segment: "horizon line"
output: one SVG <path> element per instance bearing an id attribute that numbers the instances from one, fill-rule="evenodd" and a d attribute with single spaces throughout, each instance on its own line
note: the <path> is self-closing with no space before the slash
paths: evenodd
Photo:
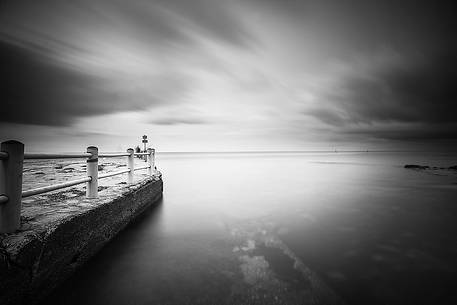
<path id="1" fill-rule="evenodd" d="M 394 153 L 392 152 L 399 153 L 450 153 L 450 151 L 421 150 L 381 150 L 377 149 L 369 150 L 337 150 L 339 149 L 331 150 L 260 150 L 218 151 L 161 151 L 156 149 L 156 154 L 222 154 L 256 154 L 254 153 L 272 154 L 276 153 L 281 154 L 304 153 L 375 153 L 379 152 Z M 55 152 L 58 153 L 75 153 L 73 154 L 81 153 L 81 151 L 63 151 L 61 152 Z M 36 151 L 26 151 L 23 153 L 46 153 L 41 151 Z M 103 153 L 122 153 L 119 151 L 103 151 Z"/>
<path id="2" fill-rule="evenodd" d="M 194 153 L 207 154 L 242 153 L 342 153 L 363 152 L 434 152 L 436 151 L 416 150 L 253 150 L 231 151 L 160 151 L 156 150 L 156 153 L 165 154 L 190 154 Z"/>

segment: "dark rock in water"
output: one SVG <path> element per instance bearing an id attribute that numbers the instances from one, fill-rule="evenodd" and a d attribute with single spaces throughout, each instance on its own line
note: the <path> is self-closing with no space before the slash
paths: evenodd
<path id="1" fill-rule="evenodd" d="M 457 165 L 452 166 L 448 167 L 449 170 L 457 170 Z"/>
<path id="2" fill-rule="evenodd" d="M 103 171 L 104 169 L 104 165 L 98 165 L 98 171 Z"/>
<path id="3" fill-rule="evenodd" d="M 63 165 L 59 164 L 57 164 L 57 166 L 56 164 L 54 168 L 57 169 L 62 169 L 63 167 Z"/>
<path id="4" fill-rule="evenodd" d="M 422 170 L 431 168 L 429 166 L 425 166 L 412 164 L 408 164 L 404 166 L 404 168 L 411 169 L 420 169 Z"/>

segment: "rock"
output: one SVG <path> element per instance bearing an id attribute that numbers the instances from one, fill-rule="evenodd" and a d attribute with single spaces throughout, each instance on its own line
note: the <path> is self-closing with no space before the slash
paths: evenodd
<path id="1" fill-rule="evenodd" d="M 452 166 L 448 167 L 449 170 L 457 170 L 457 165 Z"/>
<path id="2" fill-rule="evenodd" d="M 423 170 L 431 168 L 429 166 L 425 166 L 413 164 L 408 164 L 404 166 L 404 168 L 409 169 L 418 169 Z"/>
<path id="3" fill-rule="evenodd" d="M 63 165 L 59 164 L 58 164 L 54 166 L 54 169 L 62 169 L 63 167 Z"/>
<path id="4" fill-rule="evenodd" d="M 98 171 L 100 171 L 104 170 L 104 165 L 98 165 Z"/>

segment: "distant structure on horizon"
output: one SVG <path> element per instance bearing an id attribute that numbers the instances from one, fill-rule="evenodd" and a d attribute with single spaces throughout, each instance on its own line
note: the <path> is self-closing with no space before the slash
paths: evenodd
<path id="1" fill-rule="evenodd" d="M 142 138 L 142 143 L 144 144 L 144 148 L 143 152 L 146 152 L 147 149 L 146 146 L 148 142 L 147 137 L 147 135 L 143 135 Z"/>

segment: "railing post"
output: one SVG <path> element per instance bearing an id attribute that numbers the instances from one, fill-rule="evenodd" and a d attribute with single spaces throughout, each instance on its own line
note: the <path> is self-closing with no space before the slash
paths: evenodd
<path id="1" fill-rule="evenodd" d="M 149 175 L 153 175 L 154 165 L 154 155 L 153 157 L 154 150 L 152 148 L 148 148 L 147 150 L 149 154 L 147 156 L 148 164 L 149 168 L 148 169 L 148 173 Z"/>
<path id="2" fill-rule="evenodd" d="M 130 154 L 127 158 L 127 166 L 130 171 L 128 173 L 128 183 L 133 183 L 134 165 L 134 150 L 131 148 L 130 148 L 126 151 Z"/>
<path id="3" fill-rule="evenodd" d="M 0 161 L 0 193 L 8 197 L 8 201 L 6 203 L 0 204 L 0 233 L 10 233 L 15 231 L 20 228 L 21 205 L 22 191 L 22 181 L 24 152 L 24 144 L 17 141 L 9 140 L 11 141 L 2 142 L 1 145 L 0 151 L 8 153 L 8 159 Z"/>
<path id="4" fill-rule="evenodd" d="M 87 152 L 92 154 L 92 156 L 87 159 L 87 177 L 91 177 L 91 181 L 87 182 L 86 185 L 86 198 L 92 199 L 97 198 L 98 198 L 98 148 L 94 146 L 90 146 L 88 147 L 87 148 Z"/>
<path id="5" fill-rule="evenodd" d="M 155 161 L 155 150 L 153 147 L 152 152 L 152 168 L 154 173 L 156 172 Z"/>

